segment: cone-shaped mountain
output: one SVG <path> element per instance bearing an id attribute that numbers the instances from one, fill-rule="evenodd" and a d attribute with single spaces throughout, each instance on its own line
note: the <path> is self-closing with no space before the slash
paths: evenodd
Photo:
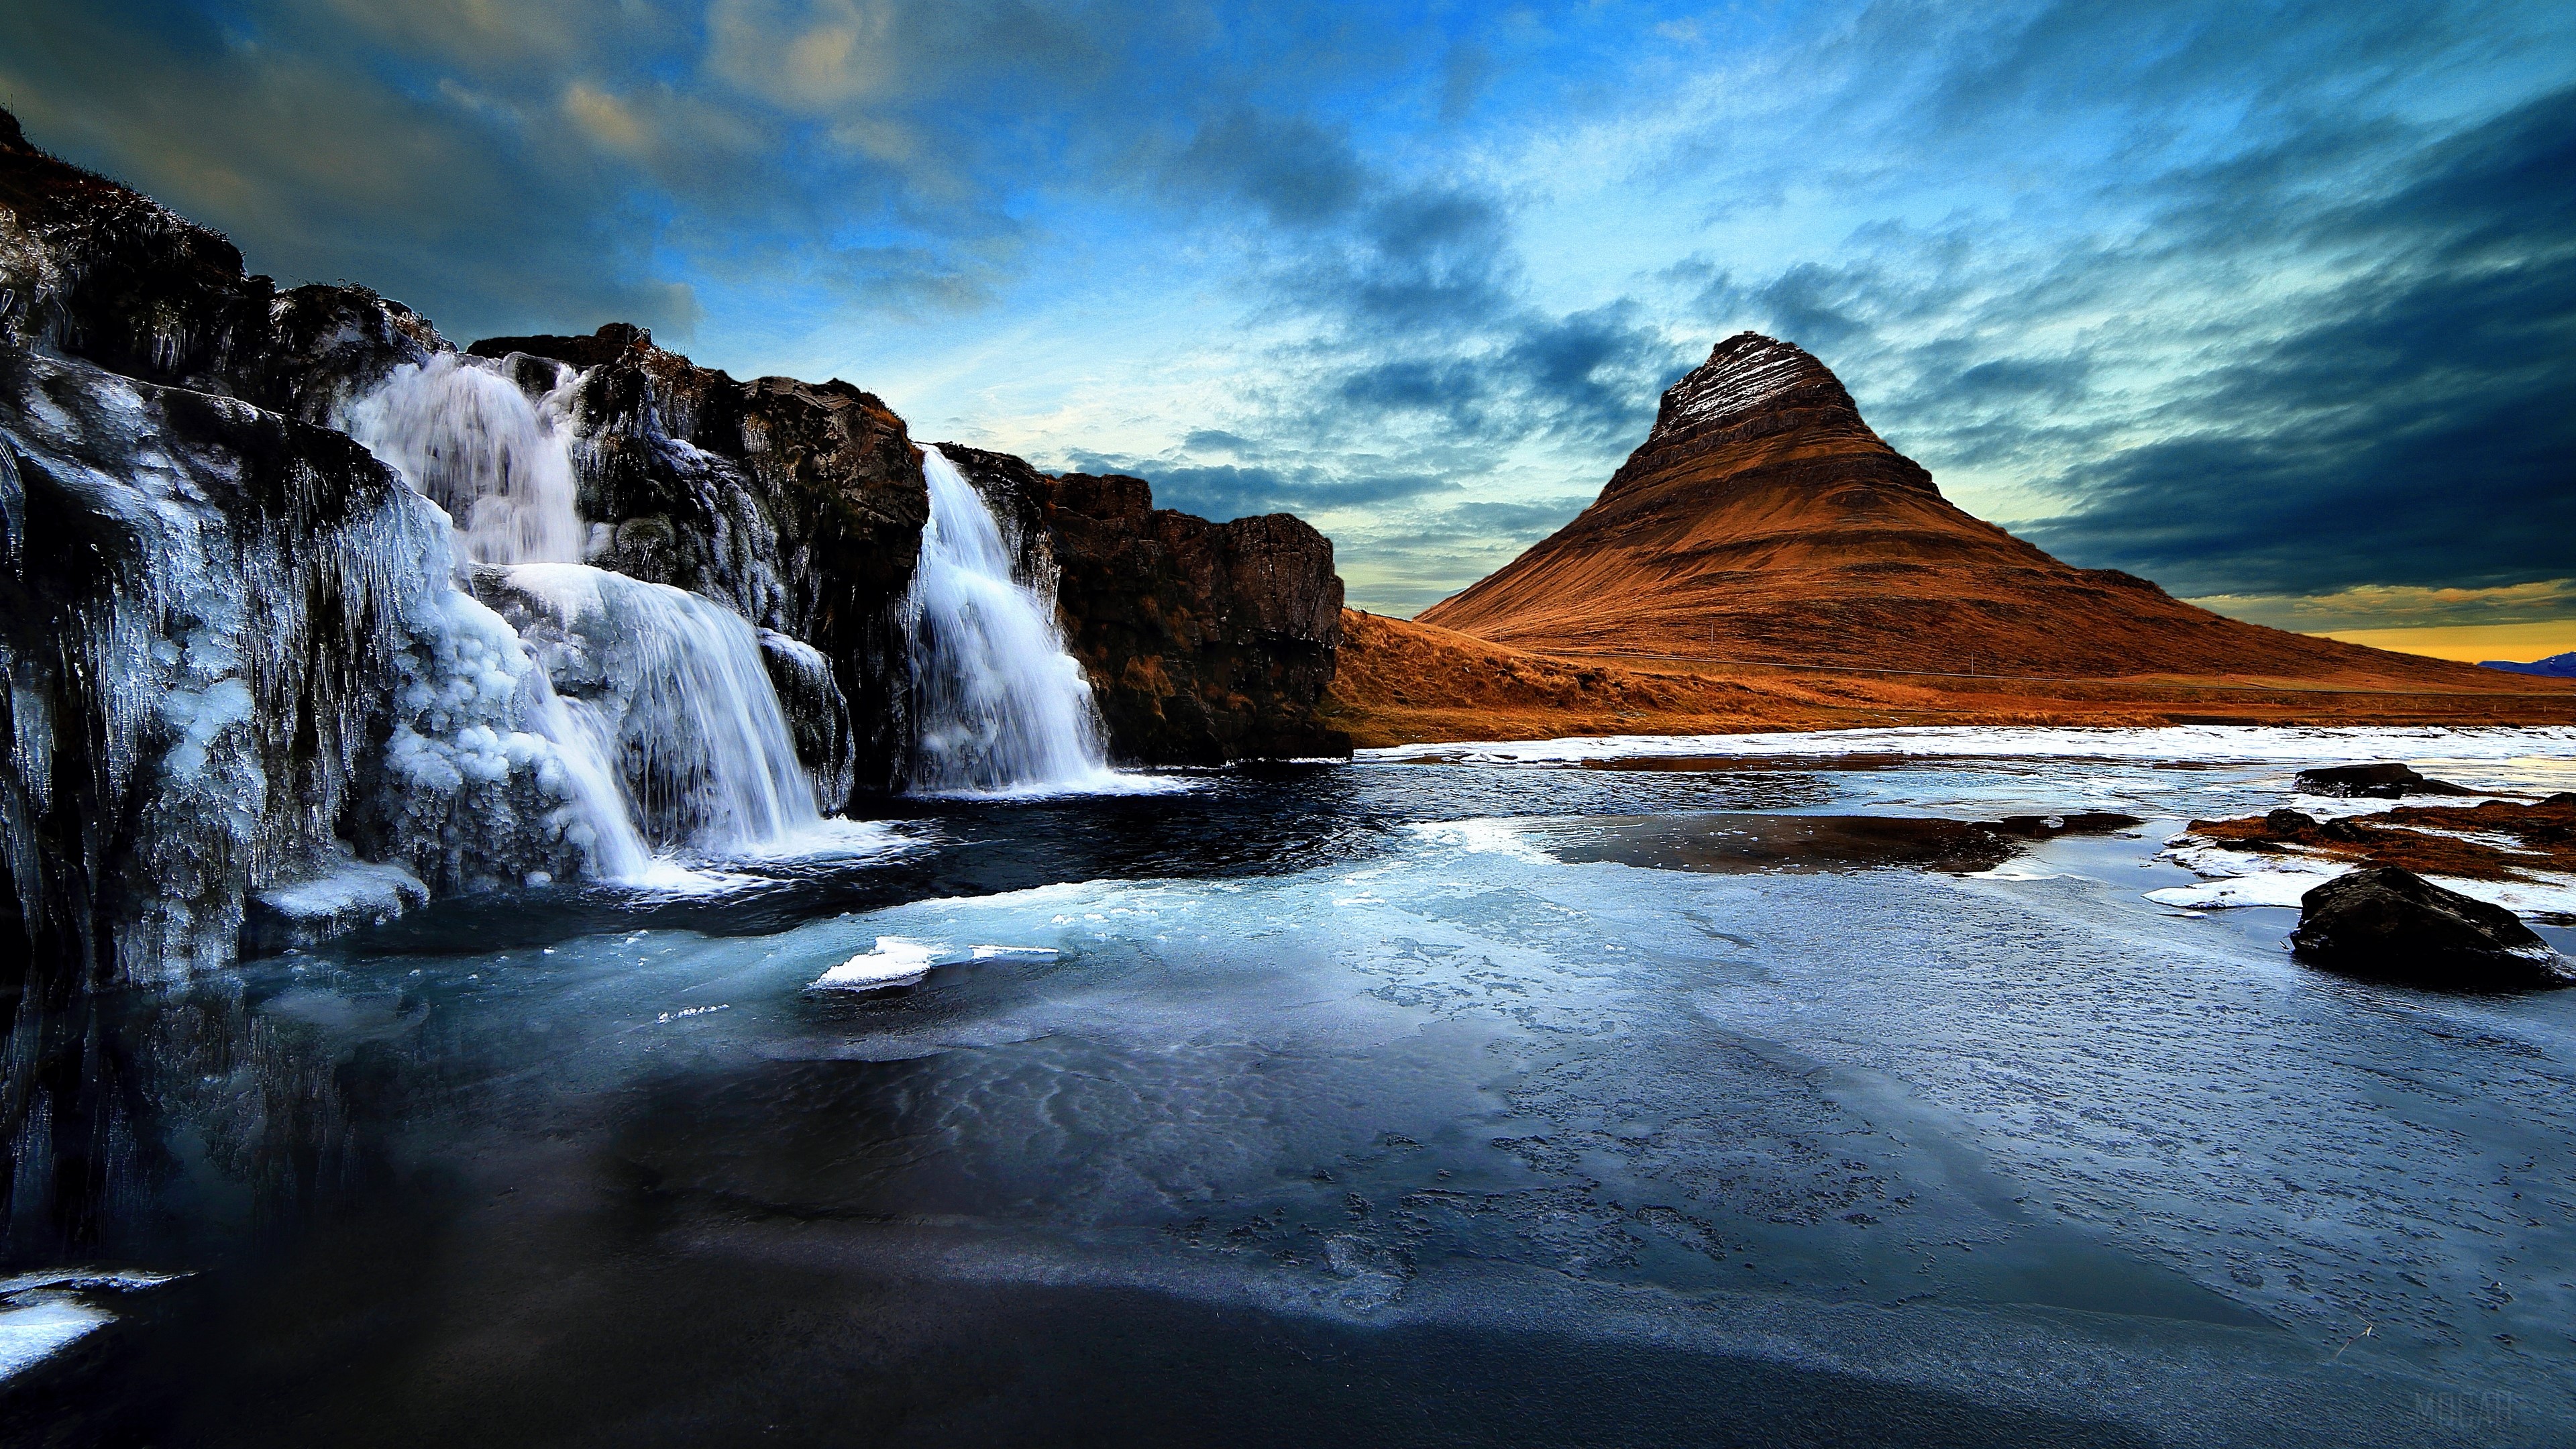
<path id="1" fill-rule="evenodd" d="M 1860 668 L 2033 675 L 2244 674 L 2315 678 L 2353 673 L 2451 678 L 2466 668 L 2245 624 L 2178 601 L 2150 582 L 2118 571 L 2075 568 L 1946 501 L 1925 469 L 1894 450 L 1867 425 L 1842 382 L 1818 359 L 1794 345 L 1747 331 L 1729 338 L 1663 395 L 1655 427 L 1586 511 L 1503 569 L 1420 614 L 1419 620 L 1516 648 Z"/>

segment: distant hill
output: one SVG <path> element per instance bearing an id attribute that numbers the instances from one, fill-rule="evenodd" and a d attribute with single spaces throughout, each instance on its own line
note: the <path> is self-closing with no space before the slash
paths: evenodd
<path id="1" fill-rule="evenodd" d="M 2517 674 L 2554 678 L 2576 678 L 2576 652 L 2567 652 L 2528 663 L 2505 661 L 2484 661 L 2477 667 Z"/>
<path id="2" fill-rule="evenodd" d="M 1729 338 L 1664 394 L 1653 431 L 1581 515 L 1498 572 L 1416 616 L 1421 622 L 1502 645 L 1541 652 L 2024 677 L 2225 676 L 2492 689 L 2476 668 L 2265 628 L 2192 607 L 2128 573 L 2075 568 L 1944 500 L 1927 470 L 1895 451 L 1866 424 L 1841 381 L 1801 347 L 1748 331 Z"/>

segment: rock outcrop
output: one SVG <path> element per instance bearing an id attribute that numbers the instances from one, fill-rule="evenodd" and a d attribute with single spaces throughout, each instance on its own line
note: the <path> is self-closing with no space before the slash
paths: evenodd
<path id="1" fill-rule="evenodd" d="M 2302 898 L 2300 923 L 2290 940 L 2297 955 L 2325 968 L 2436 989 L 2468 991 L 2516 990 L 2570 985 L 2562 959 L 2510 911 L 2437 886 L 2406 869 L 2391 866 L 2359 868 L 2314 888 Z"/>
<path id="2" fill-rule="evenodd" d="M 2561 883 L 2576 875 L 2576 793 L 2563 792 L 2532 804 L 2492 799 L 2476 806 L 2402 806 L 2363 815 L 2323 820 L 2297 809 L 2277 808 L 2260 817 L 2189 823 L 2191 837 L 2263 853 L 2291 852 L 2326 856 L 2377 866 L 2397 866 L 2444 878 L 2530 883 Z"/>
<path id="3" fill-rule="evenodd" d="M 2401 762 L 2376 763 L 2312 768 L 2299 771 L 2293 785 L 2300 794 L 2330 798 L 2369 798 L 2396 799 L 2411 795 L 2467 796 L 2476 793 L 2456 784 L 2428 778 Z"/>
<path id="4" fill-rule="evenodd" d="M 340 406 L 403 362 L 418 362 L 448 347 L 425 318 L 360 286 L 318 285 L 281 290 L 266 276 L 246 273 L 238 250 L 220 234 L 179 217 L 148 197 L 46 155 L 27 143 L 15 118 L 0 110 L 0 344 L 77 357 L 134 380 L 236 397 L 305 422 L 326 423 Z"/>
<path id="5" fill-rule="evenodd" d="M 1511 647 L 1568 654 L 1659 656 L 1748 663 L 1997 676 L 2088 677 L 2249 675 L 2299 679 L 2386 678 L 2494 690 L 2476 669 L 2256 627 L 2178 602 L 2148 581 L 2115 571 L 2074 568 L 1947 502 L 1924 469 L 1895 451 L 1866 424 L 1844 385 L 1818 360 L 1795 345 L 1747 332 L 1727 339 L 1664 395 L 1654 429 L 1586 511 L 1503 569 L 1418 615 L 1421 621 Z"/>
<path id="6" fill-rule="evenodd" d="M 1029 569 L 1055 571 L 1057 600 L 1069 643 L 1092 677 L 1115 759 L 1142 765 L 1214 765 L 1244 758 L 1346 756 L 1350 739 L 1320 719 L 1317 709 L 1333 679 L 1341 636 L 1343 585 L 1334 572 L 1332 542 L 1291 514 L 1271 514 L 1219 523 L 1154 506 L 1145 480 L 1119 475 L 1045 475 L 1017 457 L 954 444 L 938 446 L 1018 536 Z"/>

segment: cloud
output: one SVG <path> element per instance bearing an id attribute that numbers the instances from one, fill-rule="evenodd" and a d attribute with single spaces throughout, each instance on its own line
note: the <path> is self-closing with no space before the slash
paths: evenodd
<path id="1" fill-rule="evenodd" d="M 2486 588 L 2439 588 L 2369 585 L 2315 594 L 2275 595 L 2214 595 L 2189 600 L 2200 606 L 2275 627 L 2306 632 L 2556 623 L 2576 620 L 2576 578 L 2559 578 Z"/>
<path id="2" fill-rule="evenodd" d="M 458 337 L 638 321 L 736 371 L 843 372 L 924 417 L 964 419 L 1020 451 L 1140 472 L 1172 503 L 1221 516 L 1286 507 L 1329 519 L 1358 599 L 1434 598 L 1470 581 L 1578 505 L 1646 431 L 1658 393 L 1724 334 L 1748 325 L 1799 341 L 1835 367 L 1889 440 L 1934 467 L 1947 491 L 2081 563 L 2125 566 L 2188 593 L 2258 599 L 2465 588 L 2473 611 L 2564 572 L 2576 268 L 2576 11 L 2504 0 L 2260 7 L 2192 0 L 2142 8 L 2015 0 L 1969 10 L 1908 0 L 1809 0 L 1724 10 L 1647 0 L 1536 10 L 1201 5 L 1192 0 L 429 0 L 398 7 L 347 0 L 48 0 L 0 11 L 0 90 L 38 139 L 231 232 L 254 264 L 292 280 L 351 277 L 417 305 Z"/>
<path id="3" fill-rule="evenodd" d="M 1064 459 L 1067 470 L 1143 477 L 1153 487 L 1156 505 L 1223 520 L 1280 511 L 1319 514 L 1406 501 L 1457 490 L 1455 485 L 1430 476 L 1323 470 L 1308 466 L 1206 465 L 1075 451 Z"/>

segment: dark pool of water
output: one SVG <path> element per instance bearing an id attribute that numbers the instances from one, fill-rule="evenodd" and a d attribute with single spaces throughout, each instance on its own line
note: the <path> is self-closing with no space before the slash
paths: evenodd
<path id="1" fill-rule="evenodd" d="M 2175 822 L 2278 804 L 2279 769 L 1873 759 L 1868 768 L 1526 769 L 1377 764 L 1218 774 L 1159 798 L 920 806 L 897 822 L 911 845 L 871 860 L 743 867 L 752 880 L 693 898 L 566 892 L 452 903 L 345 945 L 99 1006 L 119 1139 L 77 1147 L 118 1188 L 77 1245 L 21 1233 L 12 1270 L 66 1263 L 189 1274 L 158 1286 L 65 1294 L 115 1319 L 0 1387 L 0 1441 L 65 1444 L 1055 1443 L 2544 1444 L 2574 1432 L 2576 995 L 2448 999 L 2319 975 L 2280 950 L 2289 912 L 2178 913 L 2142 895 L 2189 878 L 2154 853 Z M 2136 814 L 2139 828 L 1948 853 L 1973 822 L 2086 810 Z M 861 995 L 808 988 L 883 936 L 922 944 L 936 964 L 914 985 Z M 1712 869 L 1698 857 L 1737 837 L 1821 846 Z"/>

